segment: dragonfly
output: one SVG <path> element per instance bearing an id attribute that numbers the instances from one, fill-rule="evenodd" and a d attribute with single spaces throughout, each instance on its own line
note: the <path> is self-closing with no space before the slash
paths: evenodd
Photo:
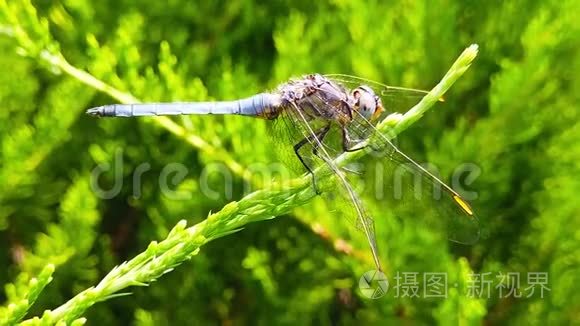
<path id="1" fill-rule="evenodd" d="M 434 174 L 416 162 L 394 145 L 391 139 L 377 129 L 376 124 L 386 110 L 393 111 L 398 109 L 396 99 L 402 97 L 419 98 L 424 96 L 429 92 L 414 89 L 388 86 L 381 83 L 354 76 L 338 74 L 329 75 L 311 74 L 290 80 L 278 86 L 274 91 L 261 93 L 246 98 L 228 101 L 198 102 L 177 102 L 104 105 L 87 110 L 87 114 L 99 117 L 126 117 L 172 115 L 203 115 L 208 114 L 248 116 L 270 120 L 283 120 L 285 128 L 293 128 L 297 136 L 292 146 L 296 157 L 308 173 L 312 175 L 312 184 L 318 194 L 319 192 L 312 163 L 301 150 L 306 146 L 311 149 L 310 154 L 322 160 L 339 182 L 353 208 L 356 227 L 365 234 L 377 270 L 382 270 L 375 234 L 374 221 L 363 205 L 361 198 L 347 178 L 345 169 L 339 167 L 334 161 L 339 154 L 368 149 L 368 140 L 372 139 L 372 151 L 380 148 L 386 160 L 405 167 L 434 189 L 441 189 L 441 195 L 438 201 L 434 203 L 434 216 L 443 219 L 448 232 L 447 236 L 452 241 L 467 244 L 475 243 L 479 237 L 479 221 L 469 203 L 459 194 Z M 332 127 L 338 132 L 340 148 L 336 151 L 325 141 Z"/>

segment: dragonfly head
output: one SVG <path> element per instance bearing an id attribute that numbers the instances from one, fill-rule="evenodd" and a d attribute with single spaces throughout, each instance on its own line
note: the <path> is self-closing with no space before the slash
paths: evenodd
<path id="1" fill-rule="evenodd" d="M 380 97 L 376 95 L 374 91 L 369 87 L 365 85 L 361 85 L 353 90 L 352 95 L 355 100 L 354 109 L 360 113 L 363 117 L 370 121 L 376 120 L 384 110 Z"/>

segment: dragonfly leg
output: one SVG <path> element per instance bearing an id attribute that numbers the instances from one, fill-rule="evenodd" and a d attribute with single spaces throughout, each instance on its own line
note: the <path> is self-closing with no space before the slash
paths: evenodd
<path id="1" fill-rule="evenodd" d="M 350 147 L 351 140 L 348 131 L 345 127 L 342 127 L 342 146 L 344 151 L 347 152 L 353 152 L 364 149 L 367 145 L 362 146 L 358 147 Z"/>
<path id="2" fill-rule="evenodd" d="M 322 193 L 318 188 L 316 183 L 316 179 L 313 172 L 311 168 L 304 160 L 302 156 L 299 151 L 305 144 L 310 143 L 314 141 L 313 147 L 312 153 L 318 156 L 318 149 L 319 145 L 328 132 L 330 128 L 330 124 L 317 131 L 313 134 L 301 140 L 296 144 L 294 146 L 294 151 L 296 155 L 302 164 L 306 169 L 308 173 L 312 175 L 314 191 L 318 194 Z M 315 137 L 319 141 L 315 141 Z"/>
<path id="3" fill-rule="evenodd" d="M 328 125 L 324 127 L 316 133 L 316 137 L 318 138 L 319 142 L 315 142 L 313 146 L 312 153 L 317 156 L 318 156 L 318 149 L 323 140 L 329 131 L 331 126 L 329 123 Z"/>

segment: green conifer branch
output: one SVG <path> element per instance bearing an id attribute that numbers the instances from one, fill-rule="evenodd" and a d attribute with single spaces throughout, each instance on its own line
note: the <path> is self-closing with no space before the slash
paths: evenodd
<path id="1" fill-rule="evenodd" d="M 18 284 L 6 284 L 7 292 L 25 292 L 20 295 L 17 295 L 18 299 L 13 299 L 6 307 L 1 309 L 0 318 L 0 325 L 12 325 L 20 321 L 25 316 L 29 309 L 37 299 L 42 291 L 52 280 L 52 275 L 55 269 L 54 264 L 47 264 L 37 276 L 29 280 L 25 290 L 21 289 L 16 290 Z"/>

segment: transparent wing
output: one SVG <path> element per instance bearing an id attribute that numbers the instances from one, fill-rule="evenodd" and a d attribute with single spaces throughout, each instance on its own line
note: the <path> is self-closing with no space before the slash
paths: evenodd
<path id="1" fill-rule="evenodd" d="M 365 136 L 372 130 L 369 142 L 371 153 L 379 164 L 368 165 L 370 168 L 366 171 L 367 177 L 375 180 L 373 189 L 375 198 L 392 203 L 391 207 L 403 218 L 416 216 L 419 211 L 424 214 L 421 220 L 427 222 L 429 227 L 445 230 L 450 241 L 466 244 L 473 244 L 479 239 L 480 231 L 479 221 L 468 202 L 459 194 L 432 172 L 417 163 L 397 148 L 386 136 L 376 129 L 374 125 L 357 112 L 357 116 L 347 129 L 350 134 Z"/>
<path id="2" fill-rule="evenodd" d="M 344 175 L 343 171 L 334 164 L 334 157 L 338 154 L 334 147 L 320 139 L 320 128 L 324 128 L 330 122 L 321 120 L 313 121 L 308 119 L 298 105 L 292 103 L 291 107 L 286 109 L 282 118 L 288 122 L 285 123 L 301 133 L 302 137 L 298 142 L 305 141 L 313 148 L 317 149 L 314 155 L 324 162 L 324 163 L 331 171 L 340 184 L 339 185 L 344 189 L 350 203 L 351 203 L 356 215 L 356 225 L 365 235 L 368 241 L 377 270 L 381 270 L 381 266 L 379 258 L 375 235 L 374 222 L 365 209 L 359 197 Z"/>
<path id="3" fill-rule="evenodd" d="M 403 113 L 407 111 L 417 103 L 423 97 L 429 92 L 427 91 L 418 89 L 390 86 L 382 83 L 367 79 L 344 74 L 326 74 L 325 77 L 341 85 L 347 90 L 351 90 L 361 85 L 366 85 L 371 87 L 375 91 L 376 95 L 380 96 L 384 107 L 387 112 L 398 112 Z"/>
<path id="4" fill-rule="evenodd" d="M 280 116 L 269 125 L 271 134 L 268 141 L 272 143 L 272 150 L 276 153 L 276 157 L 291 169 L 294 173 L 299 175 L 305 172 L 305 168 L 296 155 L 292 147 L 306 138 L 306 136 L 311 134 L 309 128 L 305 126 L 304 121 L 298 119 L 301 118 L 291 111 L 295 108 L 288 108 L 283 111 Z M 300 154 L 305 163 L 313 170 L 326 163 L 312 153 L 313 143 L 307 141 L 304 147 L 300 149 Z M 340 154 L 338 147 L 331 143 L 337 138 L 334 130 L 330 130 L 328 134 L 321 143 L 330 157 L 335 157 Z M 308 124 L 314 133 L 321 130 L 327 124 L 323 121 L 319 120 L 317 121 L 308 121 Z"/>
<path id="5" fill-rule="evenodd" d="M 381 206 L 393 211 L 398 216 L 405 218 L 416 216 L 419 212 L 424 215 L 421 222 L 425 221 L 430 228 L 441 228 L 450 240 L 462 243 L 473 243 L 479 239 L 479 222 L 468 203 L 456 192 L 444 183 L 435 175 L 415 162 L 396 147 L 389 138 L 378 131 L 373 125 L 354 110 L 355 120 L 347 126 L 347 131 L 354 144 L 370 144 L 371 152 L 380 164 L 380 169 L 365 169 L 364 177 L 375 180 L 384 179 L 380 187 L 382 192 L 391 196 L 381 199 Z M 310 150 L 302 150 L 303 158 L 308 160 L 314 171 L 317 159 L 330 169 L 341 187 L 345 189 L 345 194 L 354 211 L 352 215 L 356 217 L 355 226 L 364 233 L 369 243 L 376 265 L 380 270 L 373 220 L 363 206 L 358 194 L 347 179 L 343 170 L 336 166 L 334 159 L 342 150 L 341 143 L 336 141 L 339 135 L 323 137 L 320 132 L 327 125 L 337 126 L 336 122 L 323 119 L 312 119 L 312 115 L 305 114 L 306 106 L 314 107 L 315 111 L 326 112 L 339 109 L 324 101 L 324 89 L 317 89 L 318 93 L 308 95 L 301 104 L 293 103 L 284 111 L 279 124 L 285 128 L 294 130 L 294 144 L 300 143 L 307 144 L 311 148 L 317 148 L 316 154 Z M 332 81 L 338 84 L 347 95 L 352 88 L 364 84 L 372 87 L 382 96 L 383 104 L 390 103 L 391 108 L 404 113 L 421 99 L 428 92 L 419 90 L 391 87 L 378 83 L 350 76 L 340 75 L 331 75 Z M 368 186 L 364 194 L 371 190 Z"/>

